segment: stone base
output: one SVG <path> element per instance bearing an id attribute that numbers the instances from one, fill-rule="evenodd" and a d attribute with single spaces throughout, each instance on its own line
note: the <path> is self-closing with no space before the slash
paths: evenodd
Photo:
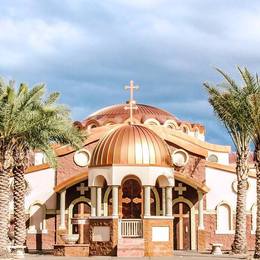
<path id="1" fill-rule="evenodd" d="M 89 244 L 58 244 L 54 245 L 54 255 L 57 256 L 89 256 Z"/>
<path id="2" fill-rule="evenodd" d="M 90 219 L 90 256 L 115 256 L 117 252 L 118 232 L 118 219 L 108 218 L 100 218 L 94 219 Z M 99 228 L 108 231 L 108 233 L 104 238 L 100 233 L 99 235 L 95 234 L 95 228 Z"/>
<path id="3" fill-rule="evenodd" d="M 207 233 L 205 230 L 202 230 L 198 229 L 197 234 L 197 240 L 198 248 L 198 252 L 205 252 L 206 250 Z"/>
<path id="4" fill-rule="evenodd" d="M 173 254 L 173 221 L 171 217 L 171 219 L 155 218 L 150 218 L 148 219 L 143 219 L 143 232 L 145 251 L 145 256 L 172 256 Z M 166 232 L 165 236 L 161 233 L 159 232 Z"/>

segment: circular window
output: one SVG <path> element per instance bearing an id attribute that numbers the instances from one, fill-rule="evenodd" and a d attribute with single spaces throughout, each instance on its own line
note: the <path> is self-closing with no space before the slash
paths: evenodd
<path id="1" fill-rule="evenodd" d="M 186 151 L 179 149 L 175 151 L 174 151 L 172 155 L 172 160 L 174 165 L 178 167 L 182 167 L 186 165 L 189 159 L 188 153 Z"/>
<path id="2" fill-rule="evenodd" d="M 74 156 L 74 160 L 75 164 L 81 167 L 87 166 L 89 164 L 90 160 L 90 152 L 87 150 L 83 149 L 78 151 L 77 151 Z"/>
<path id="3" fill-rule="evenodd" d="M 212 154 L 208 157 L 208 161 L 217 163 L 218 162 L 218 158 L 217 155 L 213 154 Z"/>

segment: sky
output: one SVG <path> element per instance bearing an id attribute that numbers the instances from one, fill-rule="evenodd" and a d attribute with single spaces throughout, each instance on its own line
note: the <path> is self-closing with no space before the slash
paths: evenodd
<path id="1" fill-rule="evenodd" d="M 49 92 L 57 91 L 61 93 L 60 102 L 68 105 L 71 109 L 73 120 L 82 120 L 95 111 L 103 107 L 124 102 L 129 98 L 129 94 L 123 88 L 132 80 L 141 87 L 134 95 L 137 102 L 166 109 L 180 119 L 201 123 L 207 128 L 206 140 L 218 144 L 232 144 L 223 126 L 217 120 L 207 100 L 207 95 L 203 87 L 203 82 L 218 84 L 222 82 L 221 76 L 216 72 L 215 67 L 221 68 L 240 83 L 236 66 L 245 66 L 253 73 L 259 72 L 260 64 L 260 0 L 245 1 L 241 0 L 107 0 L 100 1 L 86 0 L 1 0 L 0 14 L 0 75 L 6 79 L 14 79 L 17 83 L 26 82 L 32 86 L 38 83 L 46 83 Z"/>

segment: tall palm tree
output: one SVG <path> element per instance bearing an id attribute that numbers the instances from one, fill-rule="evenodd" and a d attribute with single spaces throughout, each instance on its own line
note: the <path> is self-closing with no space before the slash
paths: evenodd
<path id="1" fill-rule="evenodd" d="M 53 143 L 66 144 L 76 147 L 79 147 L 85 137 L 83 132 L 74 127 L 69 115 L 69 111 L 65 106 L 57 104 L 59 94 L 55 92 L 46 97 L 46 90 L 44 85 L 39 85 L 34 87 L 30 90 L 26 84 L 21 84 L 17 90 L 13 83 L 6 86 L 7 90 L 4 92 L 0 109 L 0 132 L 5 140 L 12 140 L 12 146 L 11 155 L 13 160 L 12 171 L 14 178 L 14 221 L 15 225 L 14 234 L 14 238 L 15 246 L 20 247 L 24 245 L 26 232 L 25 227 L 24 194 L 25 186 L 24 173 L 28 165 L 28 159 L 30 151 L 36 150 L 40 150 L 45 154 L 52 165 L 55 165 L 55 154 L 52 148 Z"/>
<path id="2" fill-rule="evenodd" d="M 254 258 L 260 258 L 260 82 L 257 74 L 255 77 L 246 69 L 244 69 L 243 74 L 247 80 L 248 84 L 252 85 L 254 89 L 254 93 L 251 94 L 248 98 L 248 106 L 250 109 L 250 117 L 245 120 L 252 122 L 248 125 L 252 126 L 250 128 L 252 140 L 254 144 L 254 157 L 256 173 L 257 190 L 256 194 L 257 198 L 257 212 L 256 221 L 257 219 L 256 232 L 255 249 Z"/>
<path id="3" fill-rule="evenodd" d="M 207 83 L 203 83 L 209 95 L 209 102 L 212 106 L 215 113 L 227 130 L 233 142 L 236 149 L 237 158 L 236 161 L 237 189 L 236 220 L 234 240 L 232 244 L 232 252 L 236 254 L 247 253 L 246 226 L 246 198 L 249 167 L 248 161 L 250 138 L 250 126 L 246 119 L 250 117 L 250 111 L 248 107 L 247 100 L 249 95 L 252 94 L 253 86 L 249 85 L 240 68 L 238 68 L 243 80 L 243 86 L 239 87 L 236 82 L 225 73 L 217 68 L 217 71 L 224 77 L 224 84 L 221 86 L 212 86 Z"/>
<path id="4" fill-rule="evenodd" d="M 9 189 L 9 177 L 12 171 L 14 161 L 12 156 L 14 147 L 14 143 L 13 140 L 5 136 L 3 126 L 6 122 L 3 121 L 3 116 L 4 114 L 2 110 L 0 110 L 0 210 L 0 257 L 8 257 L 8 252 L 7 248 L 9 243 L 8 233 L 9 213 L 9 199 L 10 201 L 9 194 L 10 194 Z M 4 103 L 8 103 L 7 96 L 7 92 L 8 88 L 4 81 L 0 78 L 0 108 L 2 108 Z M 14 83 L 10 80 L 9 84 L 11 87 Z"/>

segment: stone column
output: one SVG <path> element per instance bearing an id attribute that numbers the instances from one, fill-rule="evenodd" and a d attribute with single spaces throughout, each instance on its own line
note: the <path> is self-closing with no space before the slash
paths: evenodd
<path id="1" fill-rule="evenodd" d="M 66 217 L 65 212 L 65 208 L 66 194 L 66 190 L 63 190 L 60 194 L 60 224 L 59 229 L 62 230 L 66 229 L 65 220 Z"/>
<path id="2" fill-rule="evenodd" d="M 199 218 L 198 229 L 203 230 L 204 230 L 204 217 L 203 202 L 203 194 L 202 192 L 198 190 L 197 193 L 198 191 L 198 195 L 199 205 L 198 203 Z"/>
<path id="3" fill-rule="evenodd" d="M 101 187 L 97 187 L 97 206 L 96 204 L 97 210 L 97 216 L 101 216 L 101 195 L 102 193 L 101 194 L 101 190 L 102 192 Z"/>
<path id="4" fill-rule="evenodd" d="M 172 187 L 166 187 L 166 216 L 172 216 Z"/>
<path id="5" fill-rule="evenodd" d="M 118 186 L 113 186 L 112 189 L 112 205 L 113 207 L 112 216 L 118 216 Z"/>
<path id="6" fill-rule="evenodd" d="M 96 216 L 96 187 L 91 187 L 91 216 L 94 217 Z"/>
<path id="7" fill-rule="evenodd" d="M 162 215 L 165 216 L 166 214 L 166 204 L 165 195 L 166 197 L 165 191 L 165 187 L 162 187 Z"/>
<path id="8" fill-rule="evenodd" d="M 151 203 L 150 199 L 150 195 L 151 187 L 149 186 L 144 186 L 144 200 L 145 198 L 144 203 L 144 216 L 150 216 L 151 214 L 150 203 Z"/>

